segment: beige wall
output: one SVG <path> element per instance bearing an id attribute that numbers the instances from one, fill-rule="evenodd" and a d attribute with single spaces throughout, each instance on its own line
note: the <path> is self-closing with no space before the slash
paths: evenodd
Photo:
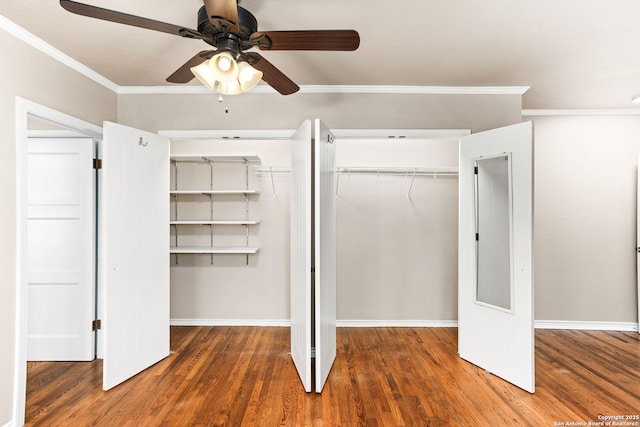
<path id="1" fill-rule="evenodd" d="M 636 245 L 637 156 L 640 151 L 640 116 L 614 117 L 602 116 L 598 117 L 541 117 L 535 119 L 535 168 L 534 237 L 536 303 L 535 318 L 541 320 L 605 321 L 610 322 L 637 322 Z"/>
<path id="2" fill-rule="evenodd" d="M 171 261 L 171 317 L 174 321 L 198 319 L 216 321 L 220 319 L 252 323 L 266 320 L 278 324 L 289 319 L 289 174 L 275 173 L 273 184 L 269 175 L 256 171 L 256 167 L 275 167 L 279 170 L 290 165 L 290 144 L 289 140 L 251 141 L 215 141 L 173 141 L 171 148 L 172 155 L 212 155 L 231 154 L 258 155 L 261 161 L 251 163 L 246 170 L 242 163 L 217 162 L 213 164 L 213 172 L 204 163 L 183 163 L 178 166 L 178 190 L 198 190 L 210 188 L 213 173 L 213 188 L 225 190 L 244 189 L 247 176 L 249 189 L 259 190 L 259 194 L 249 196 L 247 203 L 242 195 L 223 196 L 215 195 L 212 203 L 207 196 L 178 196 L 178 205 L 171 201 L 171 216 L 183 220 L 205 220 L 211 218 L 229 220 L 246 218 L 260 221 L 256 226 L 213 226 L 213 245 L 244 246 L 248 230 L 250 246 L 260 246 L 259 252 L 248 256 L 235 254 L 207 255 L 173 255 Z M 178 227 L 179 244 L 183 246 L 207 246 L 211 244 L 211 232 L 208 226 L 182 226 Z M 175 184 L 176 169 L 172 168 L 172 189 Z M 171 242 L 175 244 L 175 227 L 171 228 Z"/>
<path id="3" fill-rule="evenodd" d="M 119 99 L 118 117 L 121 123 L 150 131 L 185 129 L 295 129 L 306 119 L 321 118 L 331 129 L 382 129 L 386 128 L 403 129 L 440 129 L 463 128 L 476 132 L 514 123 L 521 121 L 521 95 L 446 95 L 386 94 L 296 94 L 288 96 L 246 93 L 241 96 L 227 96 L 221 104 L 214 93 L 193 95 L 122 95 Z"/>
<path id="4" fill-rule="evenodd" d="M 383 324 L 388 321 L 393 324 L 411 323 L 428 324 L 457 320 L 458 179 L 454 176 L 412 176 L 411 168 L 458 167 L 458 140 L 373 140 L 337 140 L 336 148 L 337 165 L 345 167 L 383 168 L 388 167 L 404 169 L 403 173 L 396 175 L 379 174 L 375 172 L 341 175 L 338 187 L 337 211 L 338 233 L 337 316 L 341 321 L 363 321 Z"/>
<path id="5" fill-rule="evenodd" d="M 0 425 L 4 425 L 12 419 L 16 312 L 15 302 L 16 294 L 16 175 L 15 122 L 15 97 L 18 96 L 97 124 L 105 120 L 116 120 L 117 98 L 114 93 L 82 76 L 63 65 L 4 32 L 0 30 L 0 43 L 2 56 L 5 62 L 0 80 L 0 157 L 3 161 L 3 166 L 0 170 L 0 198 L 2 205 L 0 212 L 0 270 L 2 277 L 0 281 L 0 299 L 3 303 L 0 315 Z"/>
<path id="6" fill-rule="evenodd" d="M 341 178 L 338 208 L 338 319 L 350 321 L 455 321 L 457 317 L 457 178 L 417 177 L 410 199 L 406 199 L 409 181 L 404 177 L 377 177 L 373 174 Z M 333 129 L 417 128 L 422 129 L 468 129 L 479 131 L 519 122 L 521 118 L 521 98 L 513 95 L 387 95 L 301 94 L 288 97 L 265 94 L 245 94 L 241 97 L 228 97 L 220 104 L 215 94 L 203 95 L 122 95 L 119 102 L 119 122 L 147 130 L 212 129 L 295 129 L 306 119 L 318 117 Z M 266 244 L 258 255 L 251 256 L 249 266 L 234 264 L 234 257 L 216 257 L 212 267 L 208 258 L 201 256 L 180 256 L 179 265 L 172 266 L 171 317 L 179 320 L 204 321 L 253 319 L 268 321 L 289 320 L 289 183 L 287 175 L 279 175 L 278 199 L 270 198 L 271 184 L 268 179 L 256 181 L 262 192 L 255 206 L 258 215 L 272 219 L 259 224 L 251 238 Z M 337 140 L 338 165 L 367 167 L 382 166 L 457 166 L 457 142 L 397 140 L 391 144 L 384 140 Z M 275 142 L 235 144 L 245 152 L 280 153 L 279 160 L 263 160 L 263 166 L 287 166 L 290 159 Z M 234 143 L 200 142 L 174 144 L 174 151 L 204 152 L 228 150 Z"/>

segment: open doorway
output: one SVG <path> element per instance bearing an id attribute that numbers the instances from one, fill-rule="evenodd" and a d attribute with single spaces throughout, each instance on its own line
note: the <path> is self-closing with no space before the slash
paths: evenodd
<path id="1" fill-rule="evenodd" d="M 87 142 L 92 144 L 102 138 L 102 129 L 95 125 L 24 99 L 16 98 L 16 121 L 17 205 L 16 227 L 17 233 L 17 273 L 16 277 L 17 313 L 16 332 L 17 348 L 14 372 L 14 413 L 17 420 L 24 421 L 26 397 L 26 368 L 28 350 L 27 339 L 29 312 L 29 290 L 27 285 L 29 276 L 28 264 L 29 252 L 29 235 L 28 231 L 29 215 L 29 198 L 28 194 L 29 180 L 29 133 L 30 123 L 43 123 L 50 130 L 54 129 L 72 132 L 76 136 L 85 136 Z M 91 312 L 96 305 L 89 301 Z"/>

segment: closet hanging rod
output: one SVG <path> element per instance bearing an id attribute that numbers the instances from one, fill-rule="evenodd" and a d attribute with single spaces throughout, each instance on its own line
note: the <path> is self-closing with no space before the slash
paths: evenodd
<path id="1" fill-rule="evenodd" d="M 458 175 L 458 167 L 372 167 L 337 167 L 335 171 L 339 174 L 383 174 L 406 175 L 412 175 L 415 173 L 416 176 L 425 175 L 436 175 L 441 176 L 454 175 Z M 270 167 L 256 167 L 255 169 L 257 173 L 265 174 L 282 173 L 290 173 L 291 169 L 287 167 L 281 167 L 274 166 Z"/>
<path id="2" fill-rule="evenodd" d="M 338 167 L 336 171 L 340 174 L 367 174 L 408 175 L 413 175 L 417 176 L 424 175 L 436 175 L 441 176 L 454 175 L 458 175 L 458 167 Z"/>
<path id="3" fill-rule="evenodd" d="M 256 174 L 257 173 L 263 174 L 284 173 L 290 173 L 292 169 L 288 166 L 261 166 L 259 167 L 255 167 Z"/>

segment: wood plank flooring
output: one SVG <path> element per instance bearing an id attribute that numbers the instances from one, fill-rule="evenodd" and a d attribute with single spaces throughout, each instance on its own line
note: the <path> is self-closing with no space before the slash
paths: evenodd
<path id="1" fill-rule="evenodd" d="M 459 358 L 457 354 L 457 328 L 338 328 L 336 361 L 322 394 L 305 393 L 288 353 L 289 329 L 281 327 L 171 327 L 171 355 L 151 368 L 108 392 L 101 391 L 101 362 L 33 362 L 28 364 L 27 407 L 27 426 L 365 426 L 554 426 L 603 421 L 598 416 L 629 416 L 633 418 L 640 415 L 640 337 L 638 333 L 536 330 L 536 394 L 529 394 Z M 629 419 L 627 425 L 640 425 L 640 420 Z"/>

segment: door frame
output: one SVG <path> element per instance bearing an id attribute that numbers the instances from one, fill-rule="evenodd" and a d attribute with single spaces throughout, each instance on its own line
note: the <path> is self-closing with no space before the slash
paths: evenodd
<path id="1" fill-rule="evenodd" d="M 27 231 L 27 148 L 29 134 L 28 125 L 28 119 L 37 119 L 71 131 L 83 136 L 92 138 L 94 142 L 102 139 L 102 127 L 93 124 L 20 97 L 16 97 L 15 108 L 16 162 L 16 290 L 15 360 L 14 365 L 13 419 L 16 423 L 23 424 L 25 419 L 26 402 L 27 360 L 26 346 L 27 340 L 27 291 L 26 287 L 27 267 L 27 247 L 26 243 Z"/>

